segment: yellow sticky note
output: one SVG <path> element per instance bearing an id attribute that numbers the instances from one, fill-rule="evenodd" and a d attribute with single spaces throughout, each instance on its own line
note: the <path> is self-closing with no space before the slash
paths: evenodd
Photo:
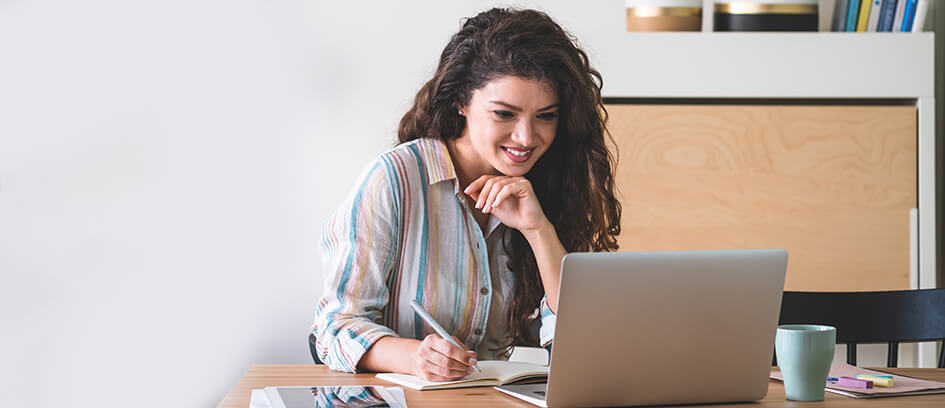
<path id="1" fill-rule="evenodd" d="M 889 378 L 885 378 L 868 375 L 861 375 L 856 376 L 857 379 L 866 380 L 872 381 L 874 386 L 883 387 L 893 387 L 893 379 Z"/>

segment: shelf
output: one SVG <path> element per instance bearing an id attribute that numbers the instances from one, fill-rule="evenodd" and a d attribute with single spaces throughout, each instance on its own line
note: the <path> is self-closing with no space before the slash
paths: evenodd
<path id="1" fill-rule="evenodd" d="M 594 44 L 593 58 L 604 79 L 603 96 L 608 97 L 651 98 L 831 98 L 917 99 L 934 97 L 934 33 L 835 33 L 831 32 L 789 33 L 714 33 L 624 33 L 620 38 Z"/>

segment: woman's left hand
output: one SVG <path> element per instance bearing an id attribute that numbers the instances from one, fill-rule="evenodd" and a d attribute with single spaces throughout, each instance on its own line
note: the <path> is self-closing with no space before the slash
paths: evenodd
<path id="1" fill-rule="evenodd" d="M 519 177 L 484 175 L 471 183 L 464 191 L 468 195 L 476 201 L 476 208 L 495 216 L 504 224 L 509 227 L 514 228 L 526 235 L 537 231 L 548 221 L 533 190 L 531 183 L 525 177 Z"/>

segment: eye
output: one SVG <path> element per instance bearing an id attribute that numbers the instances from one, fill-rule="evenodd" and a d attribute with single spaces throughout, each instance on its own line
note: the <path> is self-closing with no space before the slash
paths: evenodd
<path id="1" fill-rule="evenodd" d="M 494 110 L 493 112 L 496 117 L 500 119 L 509 119 L 514 117 L 514 114 L 511 112 L 503 110 Z"/>
<path id="2" fill-rule="evenodd" d="M 553 120 L 557 118 L 557 112 L 546 112 L 537 115 L 538 118 L 544 120 L 549 121 Z"/>

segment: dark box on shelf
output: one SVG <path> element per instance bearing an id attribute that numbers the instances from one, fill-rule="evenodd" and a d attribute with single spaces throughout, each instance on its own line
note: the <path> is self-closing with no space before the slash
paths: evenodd
<path id="1" fill-rule="evenodd" d="M 715 4 L 714 17 L 714 31 L 818 31 L 818 0 L 717 0 Z"/>

